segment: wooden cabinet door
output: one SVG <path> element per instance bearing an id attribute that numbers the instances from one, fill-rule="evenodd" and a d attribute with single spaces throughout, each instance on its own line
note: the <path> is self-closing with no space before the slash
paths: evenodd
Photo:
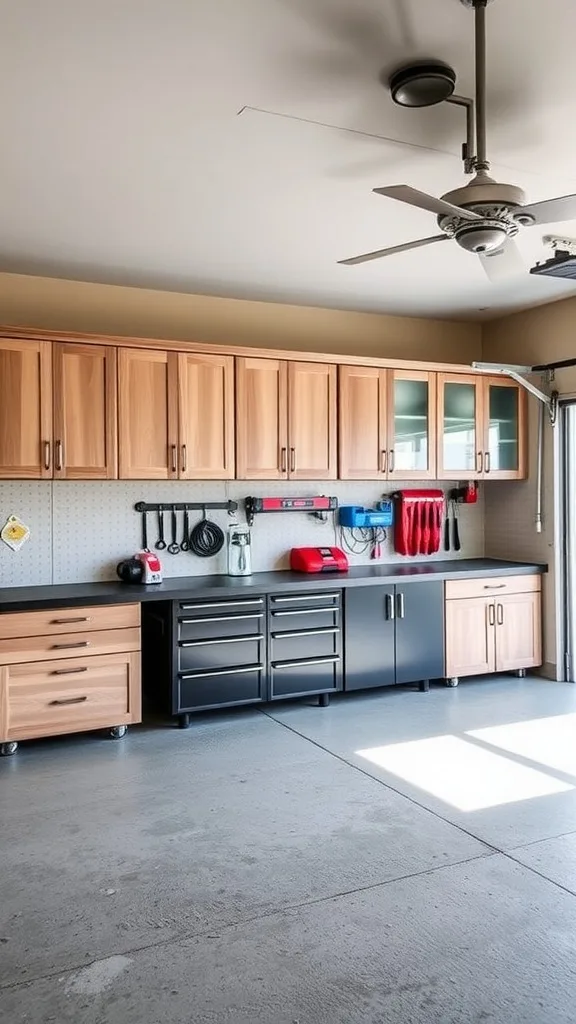
<path id="1" fill-rule="evenodd" d="M 439 479 L 464 480 L 477 478 L 483 475 L 484 460 L 483 405 L 483 381 L 480 376 L 460 374 L 437 374 L 438 388 L 438 405 L 437 428 L 438 433 L 437 456 L 437 475 Z"/>
<path id="2" fill-rule="evenodd" d="M 113 479 L 117 477 L 117 400 L 116 349 L 102 346 L 62 343 L 56 343 L 53 350 L 54 394 L 54 477 L 60 479 Z"/>
<path id="3" fill-rule="evenodd" d="M 483 406 L 484 444 L 483 473 L 485 479 L 525 479 L 528 473 L 527 460 L 527 397 L 525 389 L 513 381 L 501 376 L 483 378 Z"/>
<path id="4" fill-rule="evenodd" d="M 339 447 L 339 478 L 346 480 L 380 480 L 386 477 L 387 444 L 386 439 L 386 385 L 387 371 L 373 367 L 351 366 L 340 366 L 338 385 Z"/>
<path id="5" fill-rule="evenodd" d="M 118 355 L 119 359 L 119 475 L 121 479 L 140 479 L 159 480 L 176 478 L 178 470 L 177 431 L 177 354 L 161 351 L 137 349 L 119 349 Z"/>
<path id="6" fill-rule="evenodd" d="M 288 471 L 290 479 L 319 481 L 337 479 L 337 462 L 336 443 L 337 437 L 336 392 L 337 373 L 335 365 L 318 363 L 290 362 L 288 366 L 288 427 L 289 449 Z"/>
<path id="7" fill-rule="evenodd" d="M 541 592 L 504 595 L 496 600 L 496 670 L 504 672 L 524 668 L 540 666 L 542 662 Z"/>
<path id="8" fill-rule="evenodd" d="M 238 479 L 273 480 L 286 479 L 288 474 L 287 398 L 287 363 L 280 360 L 238 357 L 236 361 L 236 475 Z"/>
<path id="9" fill-rule="evenodd" d="M 233 356 L 201 355 L 181 353 L 178 357 L 179 458 L 179 479 L 214 479 L 221 480 L 234 478 L 234 360 Z"/>
<path id="10" fill-rule="evenodd" d="M 446 677 L 457 677 L 495 672 L 496 667 L 495 630 L 495 604 L 493 598 L 448 599 L 445 606 L 446 654 Z"/>
<path id="11" fill-rule="evenodd" d="M 0 339 L 0 479 L 31 479 L 48 478 L 52 476 L 52 382 L 51 349 L 50 343 L 7 339 Z"/>
<path id="12" fill-rule="evenodd" d="M 436 373 L 400 370 L 389 370 L 388 375 L 388 440 L 387 473 L 388 479 L 411 480 L 436 479 L 436 440 L 437 434 L 436 411 Z"/>

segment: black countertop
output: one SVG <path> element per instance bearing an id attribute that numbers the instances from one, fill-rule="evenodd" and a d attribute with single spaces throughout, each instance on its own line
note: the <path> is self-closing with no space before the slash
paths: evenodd
<path id="1" fill-rule="evenodd" d="M 236 596 L 247 591 L 263 594 L 288 590 L 316 590 L 396 583 L 410 583 L 420 579 L 442 580 L 541 573 L 547 572 L 547 565 L 483 558 L 405 563 L 353 567 L 348 572 L 318 575 L 284 571 L 256 573 L 249 577 L 231 577 L 224 575 L 181 577 L 171 578 L 159 585 L 132 585 L 115 582 L 68 584 L 11 588 L 0 588 L 0 613 L 47 608 L 59 608 L 81 605 L 125 603 L 159 600 L 175 600 L 196 597 L 215 597 Z"/>

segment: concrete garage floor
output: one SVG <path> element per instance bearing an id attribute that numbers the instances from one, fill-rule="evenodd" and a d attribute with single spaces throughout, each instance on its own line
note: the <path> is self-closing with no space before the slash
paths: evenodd
<path id="1" fill-rule="evenodd" d="M 327 710 L 303 703 L 201 717 L 189 731 L 137 728 L 118 744 L 92 736 L 24 745 L 16 757 L 0 761 L 0 1020 L 30 1024 L 349 1024 L 467 1024 L 471 1022 L 574 1024 L 576 992 L 576 687 L 506 678 L 470 681 L 453 690 L 438 687 L 425 696 L 406 688 L 334 700 Z"/>

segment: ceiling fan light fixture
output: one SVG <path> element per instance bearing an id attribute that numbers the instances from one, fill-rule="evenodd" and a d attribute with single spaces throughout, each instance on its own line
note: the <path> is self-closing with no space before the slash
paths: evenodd
<path id="1" fill-rule="evenodd" d="M 453 95 L 456 84 L 456 74 L 453 68 L 441 61 L 431 59 L 415 62 L 402 66 L 392 73 L 388 83 L 393 101 L 399 105 L 406 107 L 418 108 L 431 106 L 445 101 Z"/>
<path id="2" fill-rule="evenodd" d="M 459 228 L 456 234 L 456 241 L 465 250 L 480 255 L 495 252 L 503 246 L 508 236 L 505 226 L 491 225 L 476 226 L 472 225 Z"/>

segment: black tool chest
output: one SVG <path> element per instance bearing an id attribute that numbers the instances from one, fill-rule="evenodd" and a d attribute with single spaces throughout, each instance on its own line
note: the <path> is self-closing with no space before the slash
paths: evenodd
<path id="1" fill-rule="evenodd" d="M 337 590 L 292 594 L 278 594 L 233 598 L 149 603 L 143 606 L 143 648 L 144 692 L 148 703 L 179 717 L 181 727 L 187 727 L 191 712 L 317 694 L 325 704 L 329 694 L 342 689 L 342 593 Z"/>

